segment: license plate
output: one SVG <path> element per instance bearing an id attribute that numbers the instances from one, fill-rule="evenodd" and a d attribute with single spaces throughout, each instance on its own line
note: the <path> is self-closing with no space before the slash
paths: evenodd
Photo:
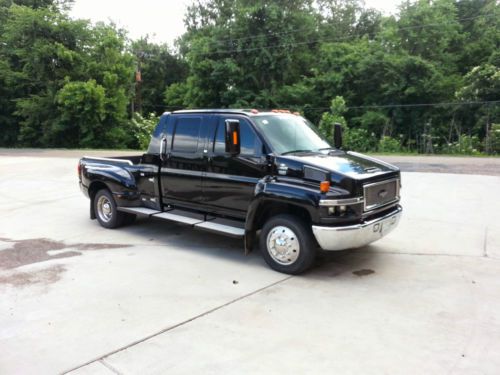
<path id="1" fill-rule="evenodd" d="M 397 215 L 393 215 L 395 216 L 390 217 L 379 222 L 374 224 L 373 229 L 373 233 L 378 233 L 381 237 L 391 231 L 394 225 L 397 221 Z"/>

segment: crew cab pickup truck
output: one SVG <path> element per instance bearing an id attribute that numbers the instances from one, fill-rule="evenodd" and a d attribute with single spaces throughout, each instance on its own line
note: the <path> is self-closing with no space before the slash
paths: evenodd
<path id="1" fill-rule="evenodd" d="M 153 134 L 147 152 L 141 156 L 108 158 L 83 157 L 78 163 L 78 174 L 81 190 L 90 200 L 90 216 L 106 228 L 114 228 L 133 222 L 137 215 L 170 221 L 190 226 L 197 230 L 204 230 L 243 239 L 244 251 L 249 253 L 258 240 L 263 257 L 270 267 L 282 273 L 297 274 L 310 268 L 319 249 L 331 251 L 361 247 L 381 238 L 394 229 L 400 220 L 402 209 L 400 205 L 400 172 L 397 167 L 357 153 L 342 150 L 341 126 L 335 125 L 335 147 L 329 144 L 309 121 L 299 115 L 280 111 L 234 110 L 185 110 L 163 114 Z"/>

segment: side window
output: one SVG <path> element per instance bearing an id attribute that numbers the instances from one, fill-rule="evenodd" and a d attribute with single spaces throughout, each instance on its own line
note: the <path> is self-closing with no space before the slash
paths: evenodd
<path id="1" fill-rule="evenodd" d="M 262 143 L 259 138 L 255 133 L 250 124 L 246 121 L 240 119 L 240 127 L 241 149 L 241 155 L 246 156 L 260 156 L 262 153 Z M 217 131 L 214 144 L 214 153 L 219 154 L 225 154 L 225 119 L 221 119 L 218 124 Z"/>
<path id="2" fill-rule="evenodd" d="M 172 150 L 179 152 L 195 153 L 197 151 L 201 126 L 201 117 L 181 117 L 177 119 L 177 120 L 173 142 Z"/>

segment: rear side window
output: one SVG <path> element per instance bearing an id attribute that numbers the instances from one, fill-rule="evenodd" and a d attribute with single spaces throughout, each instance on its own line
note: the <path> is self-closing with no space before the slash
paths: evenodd
<path id="1" fill-rule="evenodd" d="M 259 138 L 255 133 L 248 122 L 244 121 L 240 121 L 241 154 L 241 155 L 246 156 L 260 156 L 262 153 L 262 149 L 263 145 Z M 225 154 L 225 119 L 221 119 L 218 124 L 216 136 L 214 146 L 214 153 L 219 154 Z"/>
<path id="2" fill-rule="evenodd" d="M 201 122 L 203 120 L 199 117 L 181 117 L 177 119 L 172 149 L 173 151 L 190 153 L 196 153 L 198 146 L 199 137 L 201 126 Z"/>

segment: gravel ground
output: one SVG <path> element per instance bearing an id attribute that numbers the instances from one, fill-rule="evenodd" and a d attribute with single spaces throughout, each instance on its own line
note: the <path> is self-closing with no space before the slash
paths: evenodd
<path id="1" fill-rule="evenodd" d="M 409 172 L 423 172 L 442 173 L 465 174 L 481 175 L 500 176 L 500 158 L 496 157 L 462 157 L 440 156 L 410 156 L 388 155 L 373 155 L 376 157 L 400 167 L 402 171 Z"/>
<path id="2" fill-rule="evenodd" d="M 439 156 L 428 156 L 424 155 L 420 156 L 386 155 L 372 155 L 372 156 L 398 166 L 404 172 L 421 172 L 444 173 L 481 175 L 500 176 L 500 157 L 461 157 Z M 84 155 L 104 157 L 120 156 L 139 155 L 143 152 L 139 150 L 118 151 L 116 150 L 74 150 L 40 149 L 10 149 L 0 148 L 0 156 L 18 156 L 43 157 L 79 158 Z"/>

